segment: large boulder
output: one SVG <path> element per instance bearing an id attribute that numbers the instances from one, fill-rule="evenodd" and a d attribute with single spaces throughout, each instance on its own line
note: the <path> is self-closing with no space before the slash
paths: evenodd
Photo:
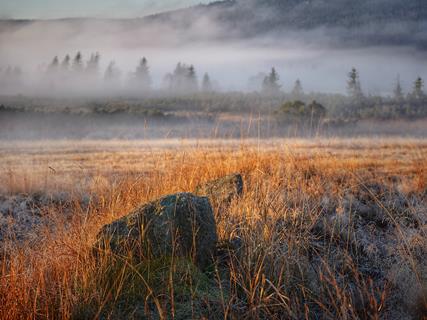
<path id="1" fill-rule="evenodd" d="M 212 209 L 208 198 L 196 196 L 190 193 L 179 193 L 173 195 L 169 195 L 141 206 L 128 215 L 102 228 L 97 237 L 96 248 L 103 250 L 110 250 L 115 254 L 123 256 L 130 256 L 140 260 L 163 257 L 168 257 L 174 255 L 184 257 L 190 257 L 199 268 L 204 269 L 211 263 L 211 259 L 215 252 L 217 237 L 216 225 Z"/>
<path id="2" fill-rule="evenodd" d="M 243 180 L 241 174 L 235 173 L 203 184 L 196 187 L 195 192 L 198 195 L 204 195 L 208 197 L 211 202 L 216 208 L 225 206 L 229 204 L 233 198 L 237 197 L 242 195 L 243 191 Z"/>

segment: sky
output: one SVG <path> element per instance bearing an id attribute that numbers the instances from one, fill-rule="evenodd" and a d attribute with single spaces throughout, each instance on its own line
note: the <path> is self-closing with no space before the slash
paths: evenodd
<path id="1" fill-rule="evenodd" d="M 118 18 L 137 17 L 168 10 L 191 6 L 196 4 L 210 2 L 205 0 L 71 0 L 0 0 L 0 18 L 29 19 L 51 19 L 71 17 L 89 17 Z"/>

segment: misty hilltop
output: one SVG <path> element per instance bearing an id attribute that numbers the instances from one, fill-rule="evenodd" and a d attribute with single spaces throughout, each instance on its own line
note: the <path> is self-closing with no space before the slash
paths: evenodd
<path id="1" fill-rule="evenodd" d="M 362 46 L 379 45 L 408 46 L 423 50 L 427 48 L 427 2 L 423 0 L 402 1 L 398 0 L 280 0 L 226 0 L 157 14 L 141 18 L 119 19 L 104 19 L 74 18 L 54 20 L 0 20 L 0 33 L 9 30 L 17 31 L 21 28 L 30 27 L 35 23 L 63 28 L 72 26 L 74 33 L 84 32 L 101 24 L 108 24 L 110 29 L 123 31 L 136 29 L 141 31 L 140 41 L 145 42 L 144 30 L 157 30 L 156 41 L 170 44 L 171 40 L 182 43 L 184 41 L 199 41 L 247 39 L 258 38 L 279 40 L 282 38 L 290 40 L 298 38 L 301 32 L 304 32 L 304 42 L 337 46 Z"/>
<path id="2" fill-rule="evenodd" d="M 173 22 L 175 27 L 190 28 L 199 17 L 209 17 L 222 31 L 221 36 L 238 37 L 278 36 L 300 31 L 317 31 L 329 36 L 331 42 L 336 44 L 340 43 L 358 45 L 408 45 L 423 49 L 427 49 L 427 34 L 423 31 L 427 30 L 427 2 L 423 0 L 412 0 L 408 1 L 394 0 L 362 0 L 358 1 L 346 0 L 234 0 L 230 1 L 219 1 L 182 10 L 155 15 L 146 19 L 152 21 Z"/>
<path id="3" fill-rule="evenodd" d="M 160 89 L 168 86 L 170 76 L 177 68 L 178 63 L 194 67 L 194 78 L 200 83 L 207 72 L 217 88 L 225 91 L 258 90 L 266 72 L 275 67 L 280 76 L 280 84 L 284 91 L 290 91 L 297 79 L 302 80 L 305 89 L 310 91 L 342 93 L 346 91 L 346 74 L 355 66 L 359 71 L 367 92 L 389 94 L 398 74 L 407 93 L 413 90 L 413 81 L 419 77 L 426 78 L 427 22 L 427 2 L 423 0 L 404 1 L 400 0 L 228 0 L 208 3 L 146 16 L 115 19 L 105 18 L 79 17 L 45 20 L 0 20 L 0 76 L 7 85 L 0 83 L 0 89 L 9 94 L 32 94 L 51 93 L 50 89 L 41 90 L 40 86 L 49 87 L 51 82 L 64 89 L 67 95 L 78 95 L 83 93 L 75 87 L 97 90 L 81 81 L 59 80 L 47 80 L 46 72 L 53 62 L 66 62 L 78 55 L 83 65 L 99 53 L 97 79 L 99 83 L 113 73 L 116 83 L 111 87 L 119 93 L 132 79 L 138 62 L 145 56 L 148 61 L 147 66 L 150 70 L 153 88 Z M 20 81 L 10 77 L 10 73 L 20 74 Z"/>

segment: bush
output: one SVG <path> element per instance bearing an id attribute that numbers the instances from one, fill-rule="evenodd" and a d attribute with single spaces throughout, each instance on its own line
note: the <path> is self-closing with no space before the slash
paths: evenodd
<path id="1" fill-rule="evenodd" d="M 305 120 L 314 121 L 312 120 L 318 121 L 322 119 L 326 116 L 326 109 L 320 104 L 314 101 L 307 105 L 301 101 L 297 100 L 293 101 L 289 101 L 284 104 L 279 110 L 279 114 L 283 115 L 287 120 L 296 121 L 307 121 Z"/>

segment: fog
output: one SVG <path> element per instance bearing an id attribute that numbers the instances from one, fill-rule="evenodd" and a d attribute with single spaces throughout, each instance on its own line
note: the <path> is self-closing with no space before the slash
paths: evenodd
<path id="1" fill-rule="evenodd" d="M 412 46 L 392 46 L 358 45 L 343 43 L 337 45 L 337 39 L 344 38 L 339 29 L 318 28 L 307 31 L 293 31 L 241 38 L 235 30 L 224 30 L 224 26 L 216 22 L 209 16 L 199 16 L 185 27 L 177 26 L 182 16 L 178 14 L 175 18 L 114 20 L 98 19 L 74 19 L 35 21 L 9 21 L 0 24 L 0 94 L 7 95 L 19 94 L 37 96 L 100 96 L 145 94 L 135 80 L 135 71 L 142 57 L 146 57 L 150 80 L 150 91 L 167 92 L 171 87 L 167 80 L 176 68 L 178 62 L 195 68 L 197 83 L 201 87 L 204 74 L 208 72 L 214 89 L 220 91 L 240 91 L 257 90 L 257 84 L 250 85 L 248 80 L 260 73 L 268 73 L 273 65 L 281 76 L 282 91 L 290 91 L 296 79 L 300 79 L 306 91 L 345 93 L 347 74 L 353 66 L 359 70 L 362 88 L 366 94 L 389 95 L 399 74 L 404 91 L 410 91 L 417 76 L 425 77 L 427 73 L 427 52 Z M 67 70 L 48 72 L 55 55 L 60 65 L 68 53 L 71 60 Z M 91 72 L 87 72 L 89 58 L 97 52 L 100 56 L 96 66 Z M 81 70 L 73 70 L 73 61 L 79 51 L 82 55 Z"/>

